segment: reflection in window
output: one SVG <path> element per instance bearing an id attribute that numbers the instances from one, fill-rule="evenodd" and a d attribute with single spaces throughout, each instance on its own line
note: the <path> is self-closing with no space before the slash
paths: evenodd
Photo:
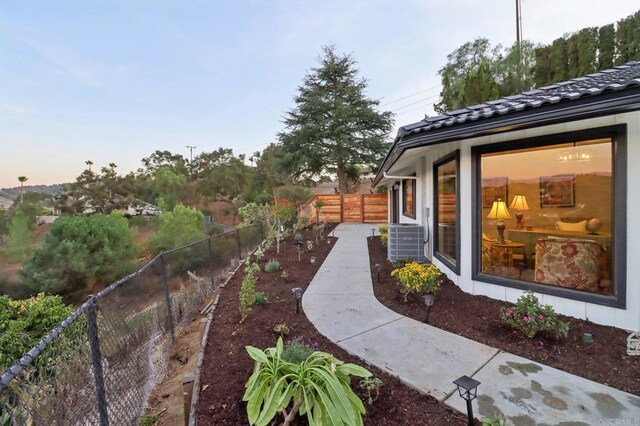
<path id="1" fill-rule="evenodd" d="M 415 218 L 415 179 L 406 179 L 402 181 L 403 191 L 403 215 L 413 218 Z"/>
<path id="2" fill-rule="evenodd" d="M 613 295 L 611 275 L 613 182 L 612 175 L 612 140 L 607 138 L 483 154 L 481 155 L 482 213 L 482 273 L 604 295 Z M 504 237 L 500 237 L 500 226 L 505 226 Z"/>
<path id="3" fill-rule="evenodd" d="M 446 159 L 441 163 L 436 163 L 434 176 L 435 174 L 437 180 L 436 187 L 436 191 L 437 197 L 435 201 L 437 230 L 436 239 L 436 256 L 445 262 L 455 267 L 457 263 L 457 247 L 458 243 L 457 238 L 457 163 L 456 156 L 450 159 Z"/>

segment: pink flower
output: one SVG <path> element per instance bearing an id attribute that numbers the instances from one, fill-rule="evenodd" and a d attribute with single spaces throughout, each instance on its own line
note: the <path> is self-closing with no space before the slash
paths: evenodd
<path id="1" fill-rule="evenodd" d="M 512 316 L 513 312 L 510 310 L 508 310 L 504 312 L 504 314 L 507 318 L 508 317 Z"/>
<path id="2" fill-rule="evenodd" d="M 524 316 L 523 319 L 523 321 L 528 322 L 530 321 L 530 317 L 528 316 Z"/>
<path id="3" fill-rule="evenodd" d="M 538 320 L 544 320 L 544 316 L 541 314 L 540 313 L 537 317 Z"/>

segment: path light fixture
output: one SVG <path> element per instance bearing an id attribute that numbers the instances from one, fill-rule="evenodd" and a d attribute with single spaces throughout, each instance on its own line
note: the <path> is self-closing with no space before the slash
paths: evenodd
<path id="1" fill-rule="evenodd" d="M 381 272 L 383 267 L 382 264 L 378 263 L 374 266 L 377 272 L 377 281 L 379 284 L 380 280 L 380 272 Z"/>
<path id="2" fill-rule="evenodd" d="M 465 375 L 461 377 L 453 382 L 457 387 L 460 396 L 466 401 L 468 418 L 468 425 L 470 426 L 474 425 L 474 421 L 472 405 L 471 401 L 477 397 L 477 388 L 481 383 L 474 379 Z"/>
<path id="3" fill-rule="evenodd" d="M 296 313 L 299 313 L 299 306 L 303 291 L 300 287 L 295 287 L 297 288 L 292 288 L 292 293 L 296 301 Z"/>
<path id="4" fill-rule="evenodd" d="M 424 303 L 425 301 L 426 310 L 426 314 L 425 323 L 428 323 L 430 309 L 433 305 L 435 300 L 435 296 L 432 294 L 428 293 L 428 294 L 423 295 Z"/>
<path id="5" fill-rule="evenodd" d="M 371 237 L 374 237 L 375 235 L 375 228 L 371 228 Z"/>
<path id="6" fill-rule="evenodd" d="M 316 260 L 316 257 L 315 256 L 311 256 L 310 258 L 310 262 L 311 264 L 315 264 Z"/>

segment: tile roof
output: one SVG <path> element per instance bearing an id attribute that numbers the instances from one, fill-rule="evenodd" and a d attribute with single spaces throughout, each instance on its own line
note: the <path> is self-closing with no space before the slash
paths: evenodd
<path id="1" fill-rule="evenodd" d="M 633 86 L 640 86 L 640 62 L 634 61 L 611 69 L 543 87 L 530 91 L 450 112 L 434 117 L 427 117 L 422 121 L 401 127 L 398 131 L 397 138 L 464 123 L 508 114 L 528 109 L 538 108 L 548 104 L 554 104 L 564 101 L 570 101 L 589 96 L 593 96 L 616 91 L 620 91 Z"/>

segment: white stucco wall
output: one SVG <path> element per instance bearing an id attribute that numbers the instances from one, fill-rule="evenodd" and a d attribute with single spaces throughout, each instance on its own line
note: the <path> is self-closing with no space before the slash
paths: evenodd
<path id="1" fill-rule="evenodd" d="M 428 219 L 431 235 L 433 231 L 433 184 L 432 167 L 433 163 L 456 149 L 460 149 L 460 177 L 461 245 L 460 276 L 456 274 L 432 256 L 433 249 L 431 243 L 427 247 L 427 256 L 453 281 L 466 292 L 488 296 L 496 299 L 514 302 L 524 291 L 471 279 L 472 273 L 472 204 L 471 147 L 487 144 L 621 124 L 627 124 L 627 252 L 618 255 L 626 255 L 627 261 L 627 309 L 620 309 L 537 293 L 542 303 L 553 305 L 557 312 L 602 324 L 611 325 L 630 330 L 640 330 L 640 247 L 640 221 L 633 220 L 640 208 L 640 191 L 634 189 L 640 184 L 640 111 L 610 116 L 505 133 L 427 147 L 422 147 L 406 152 L 387 173 L 407 175 L 414 172 L 418 176 L 416 188 L 416 220 L 402 216 L 402 207 L 400 203 L 400 222 L 425 224 Z M 424 216 L 427 206 L 430 210 L 429 217 Z"/>

